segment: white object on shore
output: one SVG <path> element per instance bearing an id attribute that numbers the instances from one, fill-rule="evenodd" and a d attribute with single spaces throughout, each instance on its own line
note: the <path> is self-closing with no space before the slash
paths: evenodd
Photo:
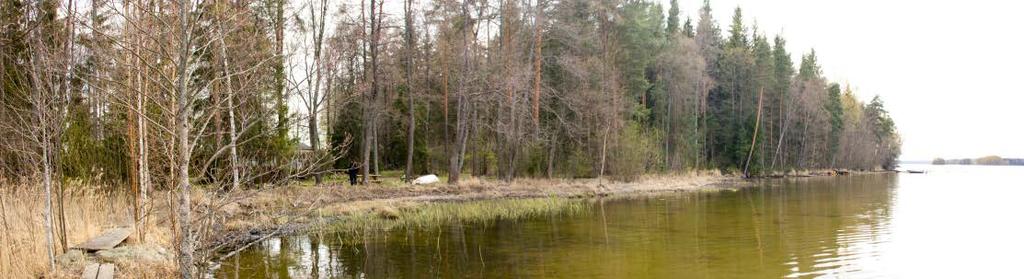
<path id="1" fill-rule="evenodd" d="M 439 182 L 439 178 L 435 175 L 434 174 L 430 174 L 428 175 L 420 176 L 413 181 L 413 185 L 422 185 L 435 183 Z"/>

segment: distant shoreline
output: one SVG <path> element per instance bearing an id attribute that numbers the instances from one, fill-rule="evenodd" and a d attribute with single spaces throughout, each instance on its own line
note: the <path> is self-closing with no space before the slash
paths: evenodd
<path id="1" fill-rule="evenodd" d="M 991 156 L 987 156 L 974 159 L 967 158 L 961 159 L 952 159 L 936 158 L 931 161 L 930 164 L 935 165 L 976 165 L 999 166 L 1011 165 L 1016 166 L 1024 166 L 1024 159 L 1018 158 L 1005 158 L 993 155 Z"/>

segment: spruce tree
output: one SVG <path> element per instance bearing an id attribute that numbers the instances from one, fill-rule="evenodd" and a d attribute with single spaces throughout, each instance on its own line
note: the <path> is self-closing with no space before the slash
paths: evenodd
<path id="1" fill-rule="evenodd" d="M 742 11 L 738 6 L 735 10 L 734 14 L 730 28 L 730 37 L 727 44 L 727 47 L 732 48 L 744 48 L 748 46 L 748 41 L 745 27 L 743 26 Z"/>
<path id="2" fill-rule="evenodd" d="M 818 78 L 821 76 L 821 72 L 820 67 L 817 62 L 816 51 L 812 48 L 809 54 L 803 56 L 800 67 L 799 72 L 799 77 L 804 80 L 808 80 Z"/>
<path id="3" fill-rule="evenodd" d="M 840 136 L 844 128 L 843 115 L 842 95 L 840 85 L 836 83 L 833 83 L 829 85 L 827 92 L 828 94 L 825 106 L 826 111 L 828 111 L 830 119 L 830 130 L 828 140 L 830 166 L 834 166 L 836 153 L 838 152 Z"/>
<path id="4" fill-rule="evenodd" d="M 670 0 L 670 7 L 667 22 L 667 29 L 666 27 L 667 32 L 670 36 L 676 34 L 679 30 L 679 11 L 678 0 Z"/>
<path id="5" fill-rule="evenodd" d="M 682 31 L 684 35 L 690 38 L 694 38 L 694 29 L 692 23 L 692 19 L 688 16 L 683 26 L 683 31 Z"/>

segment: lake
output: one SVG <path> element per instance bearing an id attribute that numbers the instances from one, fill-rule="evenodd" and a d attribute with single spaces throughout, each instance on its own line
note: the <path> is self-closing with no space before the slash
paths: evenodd
<path id="1" fill-rule="evenodd" d="M 928 170 L 926 174 L 879 174 L 758 181 L 755 186 L 718 192 L 672 193 L 643 196 L 579 200 L 586 209 L 507 220 L 446 224 L 439 226 L 396 229 L 388 232 L 362 235 L 360 242 L 340 234 L 322 233 L 274 238 L 255 245 L 222 263 L 213 275 L 218 278 L 537 278 L 837 278 L 968 278 L 1015 277 L 1024 274 L 1018 267 L 1024 247 L 1024 200 L 1024 167 L 906 165 L 905 169 Z"/>

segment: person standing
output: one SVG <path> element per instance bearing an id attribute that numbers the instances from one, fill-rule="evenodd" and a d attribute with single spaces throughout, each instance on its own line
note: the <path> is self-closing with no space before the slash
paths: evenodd
<path id="1" fill-rule="evenodd" d="M 354 162 L 346 172 L 348 175 L 350 183 L 352 186 L 356 185 L 359 171 L 359 168 Z"/>

